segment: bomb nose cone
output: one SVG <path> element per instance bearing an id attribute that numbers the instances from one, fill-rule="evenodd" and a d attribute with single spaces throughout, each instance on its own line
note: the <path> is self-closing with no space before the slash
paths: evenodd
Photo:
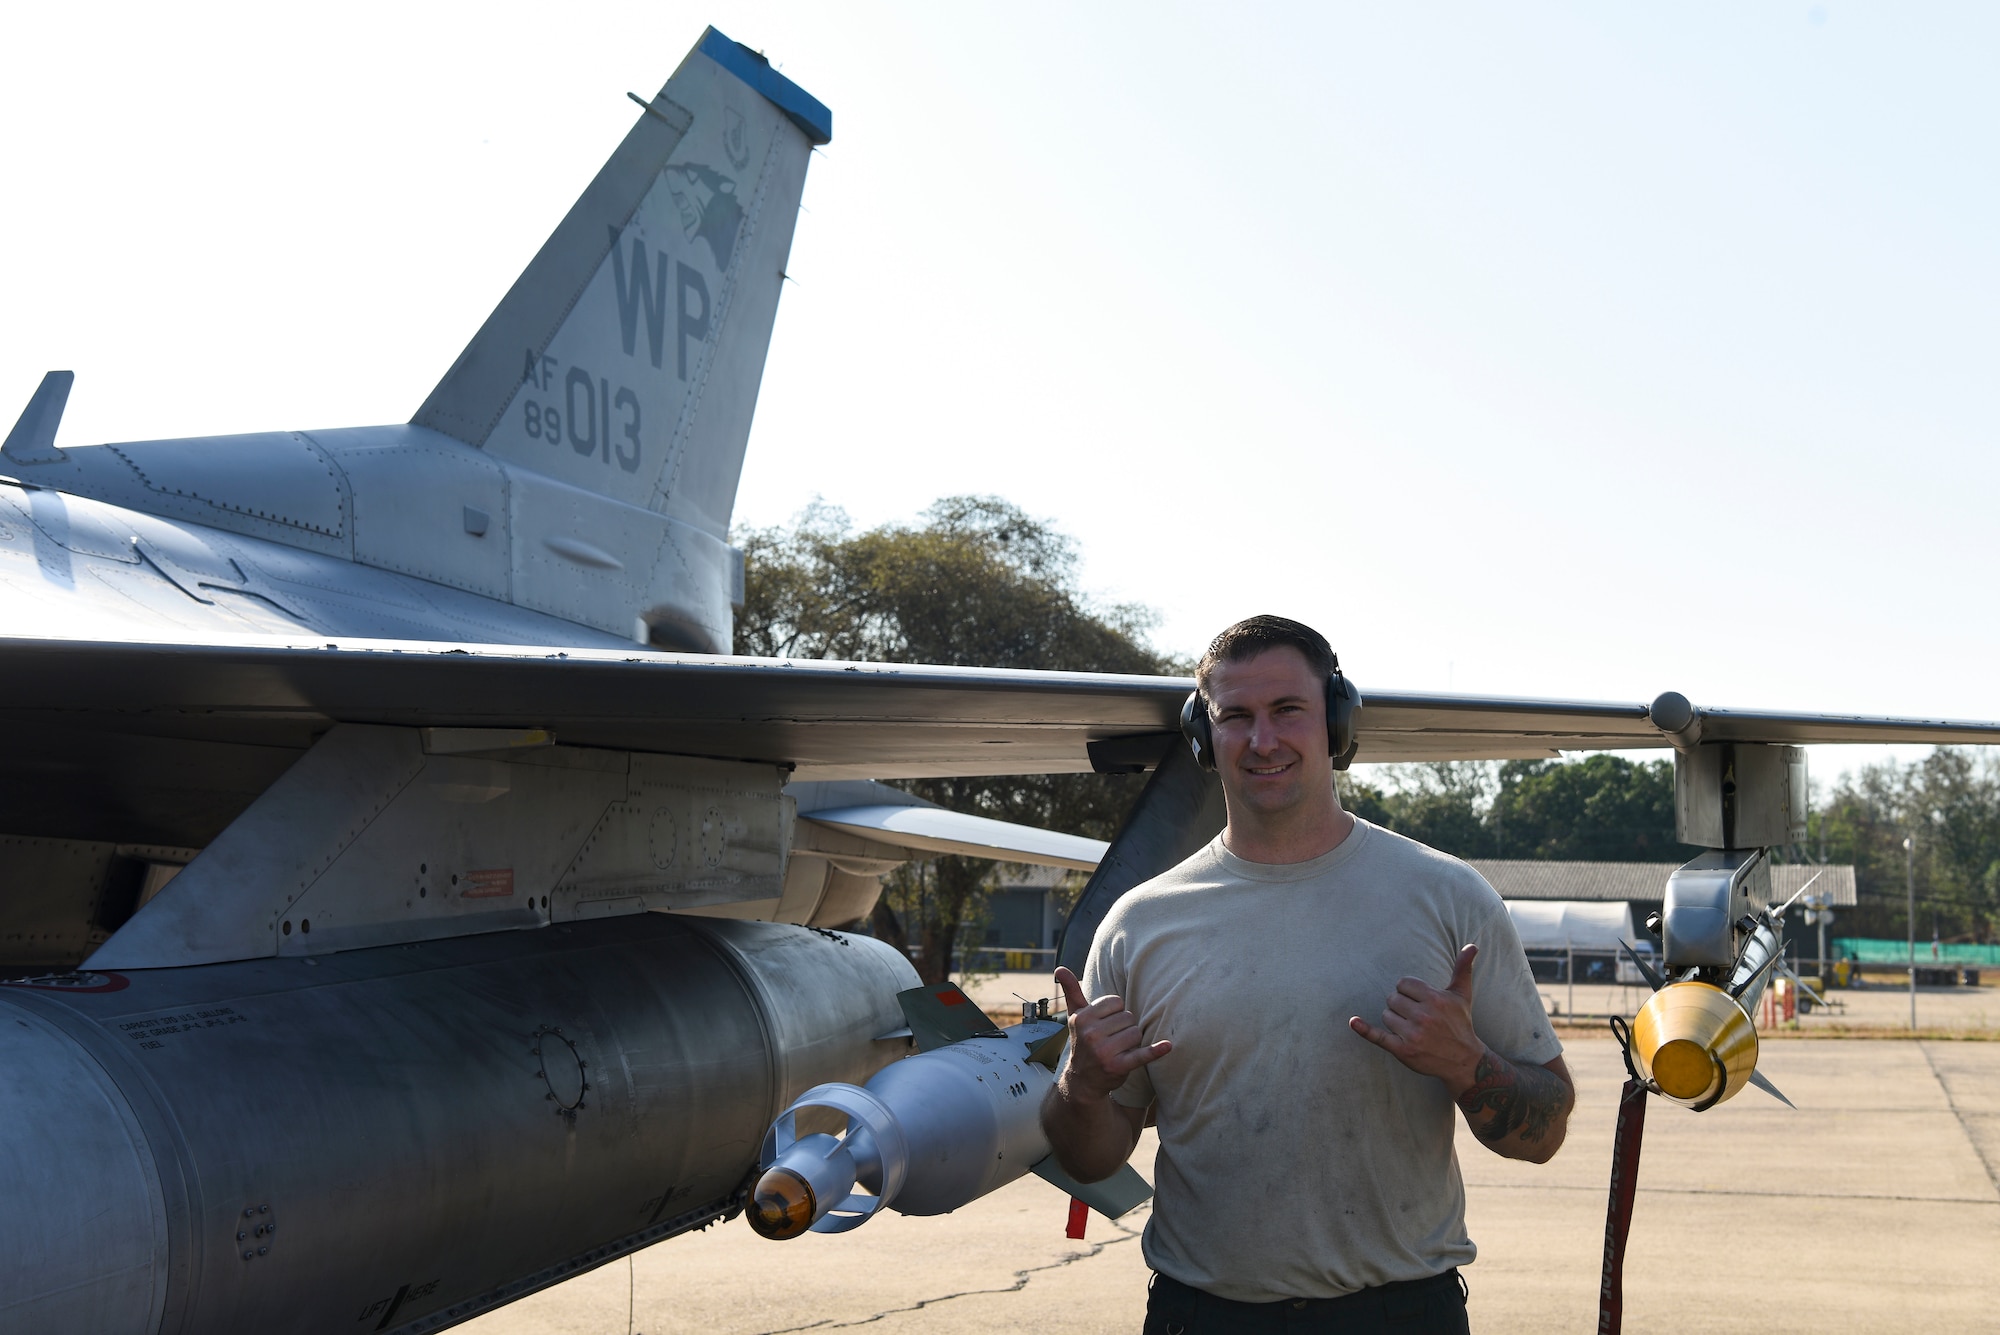
<path id="1" fill-rule="evenodd" d="M 1636 1016 L 1631 1027 L 1632 1056 L 1641 1074 L 1652 1080 L 1665 1097 L 1699 1111 L 1731 1097 L 1748 1082 L 1757 1065 L 1758 1045 L 1756 1030 L 1739 1004 L 1721 989 L 1707 983 L 1690 981 L 1668 985 L 1654 994 Z"/>
<path id="2" fill-rule="evenodd" d="M 755 1187 L 750 1207 L 745 1214 L 753 1230 L 766 1239 L 783 1240 L 799 1236 L 810 1228 L 816 1217 L 816 1202 L 812 1189 L 799 1175 L 784 1167 L 773 1167 L 762 1175 Z"/>

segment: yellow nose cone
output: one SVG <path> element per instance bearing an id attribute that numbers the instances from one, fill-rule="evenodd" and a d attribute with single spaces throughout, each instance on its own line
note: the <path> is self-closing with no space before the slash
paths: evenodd
<path id="1" fill-rule="evenodd" d="M 768 1239 L 784 1240 L 796 1237 L 809 1230 L 814 1221 L 816 1203 L 810 1186 L 790 1169 L 775 1167 L 763 1174 L 756 1186 L 746 1217 L 755 1232 Z"/>
<path id="2" fill-rule="evenodd" d="M 1719 1071 L 1716 1061 L 1705 1048 L 1688 1038 L 1676 1038 L 1666 1042 L 1654 1053 L 1651 1065 L 1653 1079 L 1669 1097 L 1695 1102 L 1704 1097 L 1726 1073 Z"/>
<path id="3" fill-rule="evenodd" d="M 1728 994 L 1711 984 L 1691 981 L 1671 984 L 1655 993 L 1637 1015 L 1631 1027 L 1633 1059 L 1641 1074 L 1654 1082 L 1665 1097 L 1698 1111 L 1710 1107 L 1738 1093 L 1755 1069 L 1758 1052 L 1757 1034 L 1746 1013 Z"/>

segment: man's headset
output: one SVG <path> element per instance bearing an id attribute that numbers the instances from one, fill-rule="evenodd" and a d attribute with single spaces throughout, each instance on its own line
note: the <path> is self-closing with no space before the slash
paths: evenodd
<path id="1" fill-rule="evenodd" d="M 1355 735 L 1356 717 L 1362 706 L 1360 695 L 1340 669 L 1336 655 L 1324 687 L 1329 750 L 1334 770 L 1346 770 L 1356 755 L 1359 743 Z M 1215 770 L 1216 763 L 1210 716 L 1198 690 L 1190 693 L 1181 711 L 1181 731 L 1188 741 L 1198 765 L 1203 769 Z"/>

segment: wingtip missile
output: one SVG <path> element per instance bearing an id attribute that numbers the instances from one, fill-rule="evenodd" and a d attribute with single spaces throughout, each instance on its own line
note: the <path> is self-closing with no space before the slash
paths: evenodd
<path id="1" fill-rule="evenodd" d="M 1741 1005 L 1721 988 L 1698 979 L 1667 984 L 1644 1004 L 1631 1025 L 1631 1052 L 1639 1074 L 1667 1099 L 1700 1112 L 1736 1094 L 1753 1074 L 1759 1049 L 1755 1027 Z"/>
<path id="2" fill-rule="evenodd" d="M 1795 1107 L 1767 1078 L 1756 1072 L 1760 1041 L 1752 1017 L 1769 981 L 1782 964 L 1781 939 L 1784 914 L 1804 891 L 1781 903 L 1745 912 L 1746 882 L 1762 869 L 1763 853 L 1706 855 L 1676 872 L 1669 882 L 1663 934 L 1665 973 L 1654 972 L 1627 943 L 1625 949 L 1656 989 L 1622 1033 L 1633 1072 L 1651 1091 L 1697 1112 L 1713 1107 L 1752 1084 Z"/>
<path id="3" fill-rule="evenodd" d="M 1662 1097 L 1701 1112 L 1734 1096 L 1747 1084 L 1755 1086 L 1796 1111 L 1796 1106 L 1757 1066 L 1759 1038 L 1746 1009 L 1723 989 L 1694 979 L 1665 985 L 1642 1008 L 1630 1026 L 1628 1051 L 1637 1075 Z"/>

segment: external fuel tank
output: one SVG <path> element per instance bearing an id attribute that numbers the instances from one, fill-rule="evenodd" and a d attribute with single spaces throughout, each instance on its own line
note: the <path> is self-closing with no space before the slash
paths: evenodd
<path id="1" fill-rule="evenodd" d="M 859 1083 L 908 1050 L 895 994 L 918 981 L 906 958 L 875 940 L 770 923 L 644 916 L 332 954 L 160 970 L 67 975 L 0 986 L 0 1331 L 106 1334 L 435 1330 L 741 1207 L 766 1126 L 800 1093 L 827 1080 Z"/>

